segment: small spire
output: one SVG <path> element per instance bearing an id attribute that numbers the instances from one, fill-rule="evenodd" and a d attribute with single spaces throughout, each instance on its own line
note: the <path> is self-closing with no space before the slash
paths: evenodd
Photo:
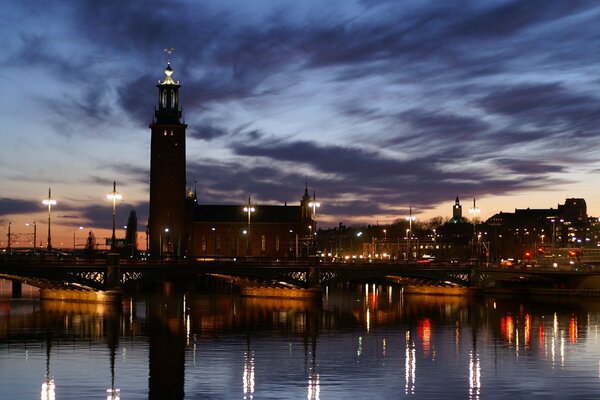
<path id="1" fill-rule="evenodd" d="M 308 190 L 308 180 L 306 175 L 305 178 L 305 190 L 303 198 L 305 199 L 309 199 L 310 198 Z"/>

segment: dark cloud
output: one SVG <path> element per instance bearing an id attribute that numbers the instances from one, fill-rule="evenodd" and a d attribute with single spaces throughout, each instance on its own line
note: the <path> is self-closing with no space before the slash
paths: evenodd
<path id="1" fill-rule="evenodd" d="M 569 90 L 557 83 L 551 84 L 527 84 L 510 86 L 493 90 L 479 101 L 478 105 L 484 108 L 488 112 L 506 115 L 522 121 L 524 120 L 534 123 L 539 126 L 547 126 L 554 129 L 559 128 L 593 127 L 597 129 L 600 118 L 600 98 L 580 94 Z"/>
<path id="2" fill-rule="evenodd" d="M 34 202 L 26 200 L 6 198 L 0 198 L 0 216 L 4 216 L 14 214 L 25 214 L 34 212 L 38 212 L 43 207 L 40 202 Z"/>
<path id="3" fill-rule="evenodd" d="M 217 138 L 222 137 L 228 134 L 227 130 L 223 128 L 210 123 L 211 122 L 202 122 L 188 130 L 188 135 L 190 138 L 203 140 L 210 141 Z"/>
<path id="4" fill-rule="evenodd" d="M 250 146 L 239 144 L 235 147 L 236 154 L 246 157 L 264 157 L 269 168 L 248 168 L 243 161 L 220 166 L 217 172 L 211 164 L 198 167 L 198 171 L 209 172 L 208 176 L 214 176 L 214 180 L 203 180 L 202 184 L 207 188 L 217 186 L 226 192 L 238 190 L 274 196 L 281 192 L 298 191 L 298 183 L 291 187 L 281 182 L 301 182 L 302 177 L 298 173 L 286 170 L 282 165 L 278 167 L 278 163 L 289 162 L 307 165 L 318 170 L 317 176 L 311 179 L 311 184 L 318 188 L 320 198 L 341 199 L 336 207 L 328 210 L 329 215 L 343 215 L 347 207 L 358 207 L 362 204 L 371 203 L 372 212 L 391 210 L 400 205 L 418 205 L 423 209 L 431 208 L 448 198 L 448 193 L 476 193 L 480 195 L 494 195 L 541 187 L 558 182 L 547 178 L 548 173 L 561 172 L 564 168 L 541 162 L 504 159 L 493 159 L 485 160 L 489 165 L 475 169 L 453 165 L 453 171 L 448 170 L 446 164 L 437 163 L 435 159 L 391 159 L 373 151 L 341 146 L 319 146 L 310 142 L 283 142 L 273 145 L 263 142 Z M 498 178 L 495 172 L 499 169 L 510 171 L 517 175 Z M 527 175 L 530 179 L 524 181 L 520 175 Z"/>

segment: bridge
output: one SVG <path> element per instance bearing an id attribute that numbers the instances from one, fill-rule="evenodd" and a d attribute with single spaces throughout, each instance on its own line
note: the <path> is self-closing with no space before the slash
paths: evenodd
<path id="1" fill-rule="evenodd" d="M 409 285 L 475 288 L 503 287 L 510 288 L 527 286 L 540 288 L 600 291 L 600 267 L 589 267 L 584 270 L 560 270 L 551 267 L 519 268 L 514 269 L 490 267 L 477 263 L 440 263 L 422 264 L 414 262 L 372 262 L 366 261 L 345 263 L 326 261 L 315 258 L 301 260 L 208 258 L 204 259 L 153 261 L 107 259 L 89 260 L 63 259 L 5 259 L 0 261 L 0 278 L 31 285 L 43 289 L 65 289 L 96 292 L 117 289 L 123 289 L 147 283 L 158 283 L 175 279 L 192 279 L 199 276 L 214 276 L 231 281 L 241 286 L 270 285 L 274 287 L 307 289 L 332 285 L 343 282 L 381 281 Z"/>

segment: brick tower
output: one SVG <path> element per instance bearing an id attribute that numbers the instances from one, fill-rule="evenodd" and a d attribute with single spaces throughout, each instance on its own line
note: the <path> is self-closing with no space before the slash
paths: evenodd
<path id="1" fill-rule="evenodd" d="M 164 80 L 157 85 L 159 91 L 158 106 L 155 110 L 155 117 L 153 123 L 149 126 L 151 130 L 150 200 L 149 217 L 148 223 L 150 251 L 150 257 L 181 256 L 185 255 L 187 242 L 186 231 L 186 163 L 185 134 L 187 126 L 181 122 L 182 112 L 179 106 L 179 82 L 172 79 L 173 70 L 168 61 Z"/>

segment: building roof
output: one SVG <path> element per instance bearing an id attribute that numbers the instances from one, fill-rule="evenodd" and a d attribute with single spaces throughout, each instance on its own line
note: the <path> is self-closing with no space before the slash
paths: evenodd
<path id="1" fill-rule="evenodd" d="M 195 209 L 194 218 L 194 222 L 236 223 L 248 223 L 248 214 L 242 210 L 244 206 L 240 205 L 197 205 Z M 255 205 L 255 211 L 251 213 L 251 223 L 298 223 L 302 222 L 301 206 Z"/>

